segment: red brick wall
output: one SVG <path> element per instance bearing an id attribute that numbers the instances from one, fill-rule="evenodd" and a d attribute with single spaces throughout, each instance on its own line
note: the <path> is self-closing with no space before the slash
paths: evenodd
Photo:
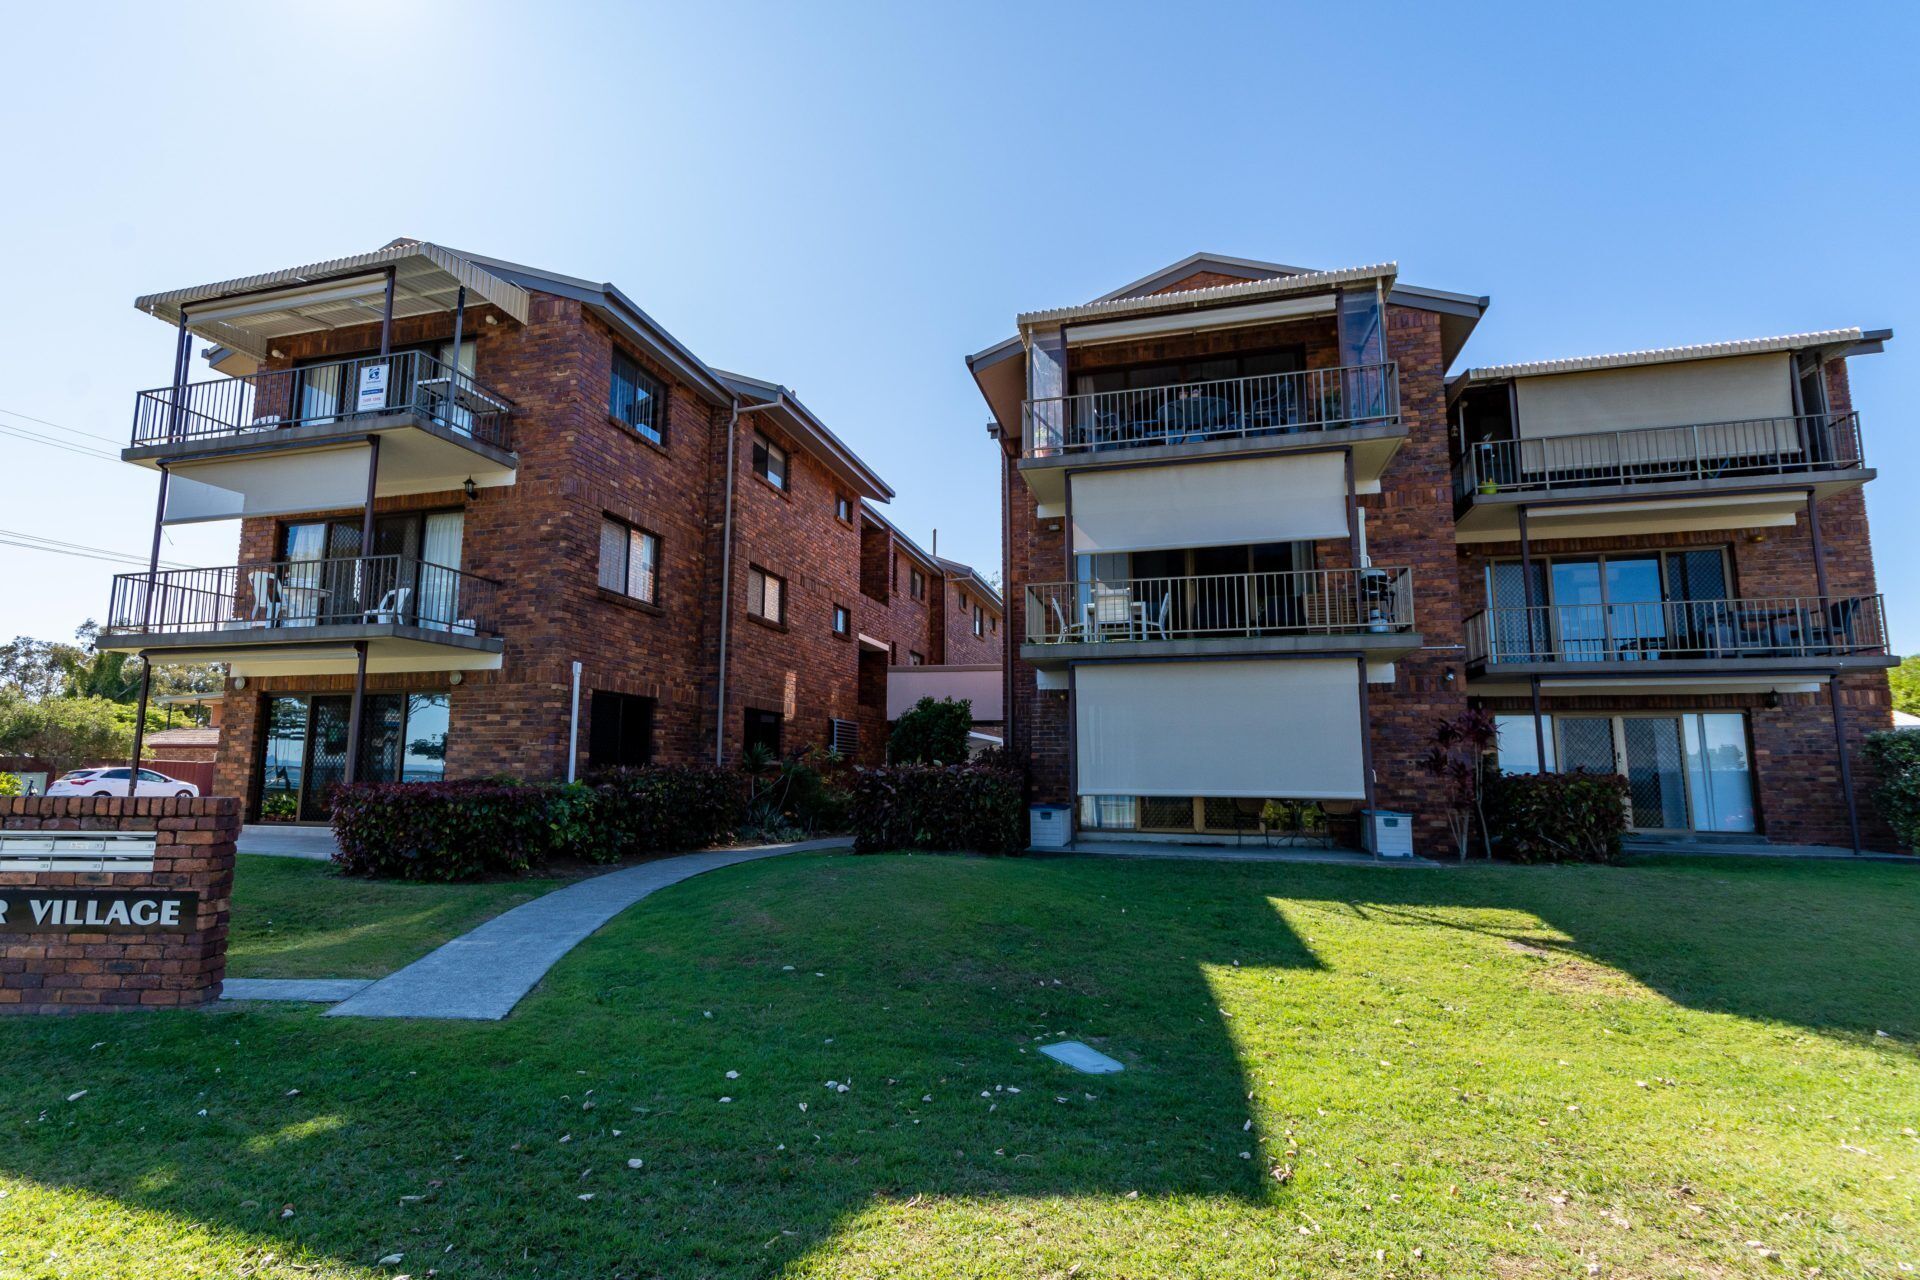
<path id="1" fill-rule="evenodd" d="M 670 388 L 664 445 L 655 447 L 606 413 L 615 333 L 575 301 L 534 292 L 528 324 L 485 324 L 485 308 L 469 314 L 465 331 L 476 339 L 476 378 L 516 403 L 512 435 L 521 466 L 512 486 L 380 501 L 378 512 L 458 506 L 466 509 L 461 568 L 498 581 L 496 621 L 506 647 L 498 672 L 468 672 L 451 694 L 448 777 L 507 773 L 532 779 L 565 774 L 572 661 L 584 663 L 578 741 L 583 771 L 591 738 L 591 691 L 606 690 L 654 698 L 656 758 L 666 763 L 713 760 L 728 410 L 713 407 L 640 349 L 624 349 Z M 859 527 L 836 519 L 835 498 L 844 491 L 816 461 L 789 441 L 791 491 L 781 496 L 751 472 L 751 443 L 755 429 L 780 438 L 759 413 L 747 413 L 736 430 L 734 542 L 725 741 L 729 758 L 738 749 L 745 706 L 784 711 L 790 748 L 826 741 L 829 716 L 853 716 L 857 665 L 853 642 L 831 636 L 831 607 L 837 601 L 853 610 L 856 633 L 874 606 L 859 592 Z M 260 699 L 269 692 L 345 692 L 350 676 L 254 678 L 244 692 L 229 690 L 220 771 L 221 791 L 246 796 L 257 766 Z M 640 603 L 598 586 L 599 527 L 604 514 L 644 528 L 662 540 L 657 604 Z M 748 566 L 757 564 L 788 579 L 788 615 L 783 631 L 749 620 L 745 604 Z M 377 347 L 377 326 L 282 342 L 280 363 Z M 280 521 L 249 520 L 242 525 L 241 559 L 275 559 Z M 451 337 L 450 316 L 396 322 L 395 345 Z M 449 688 L 446 674 L 369 677 L 370 691 Z"/>
<path id="2" fill-rule="evenodd" d="M 0 798 L 0 829 L 10 832 L 49 830 L 154 831 L 156 843 L 151 873 L 0 872 L 0 888 L 193 891 L 199 894 L 198 909 L 187 932 L 80 929 L 63 932 L 0 932 L 0 1013 L 63 1012 L 86 1009 L 190 1006 L 217 1000 L 225 971 L 229 910 L 240 805 L 232 799 Z"/>
<path id="3" fill-rule="evenodd" d="M 1817 695 L 1780 695 L 1772 707 L 1764 694 L 1712 694 L 1544 699 L 1547 712 L 1740 711 L 1748 714 L 1762 831 L 1782 843 L 1848 844 L 1851 839 L 1830 701 L 1825 692 Z M 1578 539 L 1532 539 L 1534 555 L 1569 556 L 1685 548 L 1726 547 L 1732 575 L 1731 593 L 1744 598 L 1817 596 L 1819 587 L 1810 526 L 1803 510 L 1791 526 Z M 1818 512 L 1830 595 L 1872 595 L 1878 591 L 1862 490 L 1856 490 L 1821 501 Z M 1892 835 L 1872 809 L 1870 772 L 1858 755 L 1860 741 L 1869 733 L 1891 727 L 1891 700 L 1885 677 L 1874 671 L 1845 676 L 1840 685 L 1854 789 L 1864 837 L 1872 848 L 1894 848 Z M 1460 607 L 1468 614 L 1487 608 L 1486 567 L 1491 560 L 1518 556 L 1519 543 L 1464 543 L 1459 552 Z M 1845 361 L 1828 364 L 1829 403 L 1836 413 L 1851 412 Z M 1525 698 L 1481 699 L 1491 709 L 1519 714 L 1531 711 Z"/>

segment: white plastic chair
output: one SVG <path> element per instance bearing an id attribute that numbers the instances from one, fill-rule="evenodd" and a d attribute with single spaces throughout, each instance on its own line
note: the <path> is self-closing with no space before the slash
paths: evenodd
<path id="1" fill-rule="evenodd" d="M 1129 591 L 1117 588 L 1108 588 L 1096 583 L 1092 593 L 1094 625 L 1097 634 L 1102 636 L 1111 631 L 1121 631 L 1131 636 L 1134 624 L 1133 600 Z"/>
<path id="2" fill-rule="evenodd" d="M 1163 639 L 1170 638 L 1171 591 L 1163 592 L 1163 594 L 1155 617 L 1143 619 L 1142 628 L 1144 636 L 1156 634 Z"/>
<path id="3" fill-rule="evenodd" d="M 1062 610 L 1058 599 L 1050 597 L 1047 602 L 1053 619 L 1058 642 L 1064 643 L 1079 639 L 1079 627 L 1068 622 Z"/>
<path id="4" fill-rule="evenodd" d="M 382 624 L 397 624 L 403 622 L 408 602 L 412 593 L 412 588 L 398 587 L 387 591 L 379 603 L 364 615 L 367 622 Z"/>
<path id="5" fill-rule="evenodd" d="M 283 602 L 277 577 L 269 570 L 255 570 L 248 573 L 253 601 L 249 622 L 263 618 L 268 626 L 279 625 L 283 610 Z"/>

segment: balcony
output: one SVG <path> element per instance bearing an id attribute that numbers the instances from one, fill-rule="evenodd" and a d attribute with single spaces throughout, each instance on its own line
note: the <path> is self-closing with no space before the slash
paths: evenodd
<path id="1" fill-rule="evenodd" d="M 1812 676 L 1844 668 L 1885 668 L 1898 663 L 1889 653 L 1881 595 L 1837 598 L 1794 597 L 1492 608 L 1469 616 L 1465 625 L 1468 674 L 1475 684 L 1516 677 L 1609 678 L 1611 691 L 1648 681 L 1655 687 L 1678 676 L 1709 684 L 1756 674 Z"/>
<path id="2" fill-rule="evenodd" d="M 1874 474 L 1865 465 L 1857 414 L 1767 418 L 1478 442 L 1468 446 L 1456 470 L 1456 516 L 1461 541 L 1509 540 L 1517 536 L 1520 507 L 1541 524 L 1541 537 L 1617 536 L 1628 533 L 1791 524 L 1809 489 L 1823 497 L 1862 485 Z"/>
<path id="3" fill-rule="evenodd" d="M 270 562 L 116 575 L 107 623 L 96 642 L 99 649 L 142 653 L 178 661 L 229 663 L 231 675 L 298 675 L 351 673 L 356 669 L 356 643 L 367 643 L 370 672 L 452 671 L 498 668 L 503 647 L 496 611 L 497 583 L 461 570 L 395 555 Z"/>
<path id="4" fill-rule="evenodd" d="M 284 512 L 265 510 L 277 502 L 271 491 L 285 486 L 286 474 L 260 468 L 261 459 L 305 454 L 298 465 L 312 468 L 314 454 L 379 437 L 378 497 L 458 489 L 469 477 L 480 487 L 512 483 L 517 463 L 510 436 L 513 403 L 424 351 L 401 352 L 222 378 L 141 392 L 137 397 L 131 444 L 122 458 L 145 466 L 165 465 L 175 478 L 236 495 L 223 510 L 221 499 L 188 500 L 179 511 L 170 505 L 168 522 Z M 301 510 L 341 504 L 330 499 L 308 503 Z M 351 506 L 364 502 L 364 477 L 361 492 L 349 495 Z"/>
<path id="5" fill-rule="evenodd" d="M 1387 662 L 1417 649 L 1411 571 L 1405 567 L 1246 573 L 1030 584 L 1023 591 L 1025 626 L 1021 654 L 1023 660 L 1044 667 L 1095 658 L 1278 654 L 1364 653 Z"/>
<path id="6" fill-rule="evenodd" d="M 1380 474 L 1406 436 L 1401 424 L 1397 364 L 1391 362 L 1026 400 L 1023 407 L 1025 452 L 1020 469 L 1043 506 L 1064 503 L 1066 471 L 1116 463 L 1181 462 L 1246 452 L 1353 446 L 1357 486 L 1364 492 L 1377 491 Z"/>

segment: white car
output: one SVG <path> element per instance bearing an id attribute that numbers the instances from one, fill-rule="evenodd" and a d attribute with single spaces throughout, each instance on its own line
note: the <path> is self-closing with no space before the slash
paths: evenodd
<path id="1" fill-rule="evenodd" d="M 128 767 L 113 768 L 92 768 L 72 771 L 47 785 L 46 796 L 126 796 L 129 777 Z M 141 769 L 135 793 L 136 797 L 196 797 L 200 794 L 197 785 L 148 769 Z"/>

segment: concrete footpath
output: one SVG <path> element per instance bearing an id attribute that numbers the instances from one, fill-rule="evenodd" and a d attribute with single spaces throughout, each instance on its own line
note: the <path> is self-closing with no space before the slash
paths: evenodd
<path id="1" fill-rule="evenodd" d="M 786 853 L 851 847 L 850 838 L 838 837 L 775 845 L 707 851 L 665 858 L 580 881 L 505 912 L 393 974 L 362 989 L 328 1011 L 327 1016 L 491 1020 L 503 1019 L 561 957 L 622 911 L 656 891 L 708 871 Z"/>

